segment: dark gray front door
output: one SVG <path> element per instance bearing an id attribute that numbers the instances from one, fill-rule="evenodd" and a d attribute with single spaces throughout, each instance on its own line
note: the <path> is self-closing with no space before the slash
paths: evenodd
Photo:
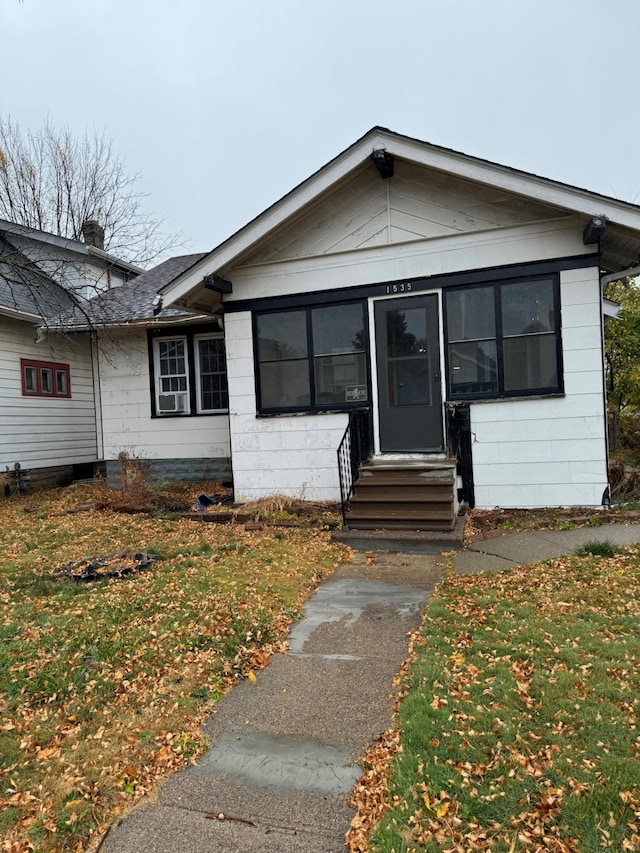
<path id="1" fill-rule="evenodd" d="M 438 302 L 436 294 L 376 301 L 374 310 L 376 338 L 379 407 L 380 451 L 419 452 L 439 451 L 443 449 L 442 403 L 440 369 Z"/>

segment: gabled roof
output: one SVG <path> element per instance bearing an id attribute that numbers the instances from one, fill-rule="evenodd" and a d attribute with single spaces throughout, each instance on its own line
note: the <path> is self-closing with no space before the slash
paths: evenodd
<path id="1" fill-rule="evenodd" d="M 159 290 L 206 256 L 205 252 L 170 258 L 119 287 L 106 291 L 95 297 L 80 309 L 75 310 L 65 318 L 65 325 L 71 327 L 118 325 L 151 321 L 156 322 L 171 318 L 176 319 L 197 316 L 192 312 L 174 308 L 167 308 L 157 312 L 156 297 Z"/>
<path id="2" fill-rule="evenodd" d="M 74 306 L 75 302 L 65 289 L 39 270 L 33 262 L 0 234 L 0 313 L 33 322 L 38 322 L 42 319 L 57 320 Z"/>
<path id="3" fill-rule="evenodd" d="M 29 240 L 42 245 L 49 245 L 57 249 L 73 253 L 85 258 L 91 258 L 99 260 L 105 266 L 118 268 L 127 272 L 137 274 L 143 271 L 141 267 L 121 259 L 103 250 L 80 241 L 36 229 L 6 220 L 0 218 L 0 234 L 4 234 L 10 240 L 12 236 Z"/>
<path id="4" fill-rule="evenodd" d="M 609 222 L 602 246 L 602 262 L 605 269 L 617 271 L 636 265 L 640 256 L 640 207 L 599 194 L 395 133 L 383 127 L 375 127 L 352 145 L 209 253 L 199 262 L 162 289 L 164 305 L 183 303 L 194 290 L 200 288 L 204 276 L 221 275 L 261 241 L 313 204 L 319 197 L 358 171 L 371 166 L 371 155 L 374 150 L 384 149 L 397 158 L 480 184 L 497 188 L 583 216 L 586 221 L 593 216 L 605 216 Z"/>

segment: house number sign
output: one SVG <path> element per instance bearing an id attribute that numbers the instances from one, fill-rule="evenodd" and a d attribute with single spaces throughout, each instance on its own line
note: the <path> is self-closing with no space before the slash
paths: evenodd
<path id="1" fill-rule="evenodd" d="M 386 286 L 386 293 L 388 294 L 403 293 L 412 291 L 412 283 L 408 282 L 406 283 L 399 283 L 391 284 Z"/>

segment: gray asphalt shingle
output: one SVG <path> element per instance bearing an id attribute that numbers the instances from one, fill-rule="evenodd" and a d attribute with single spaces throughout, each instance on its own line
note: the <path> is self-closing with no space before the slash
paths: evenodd
<path id="1" fill-rule="evenodd" d="M 154 311 L 154 300 L 159 290 L 208 254 L 198 253 L 170 258 L 123 285 L 101 294 L 93 299 L 81 310 L 76 309 L 65 321 L 65 325 L 84 325 L 89 322 L 96 325 L 105 324 L 114 324 L 149 319 L 188 316 L 188 312 L 174 308 L 164 309 L 156 315 Z"/>
<path id="2" fill-rule="evenodd" d="M 74 299 L 59 285 L 35 267 L 34 263 L 2 236 L 0 236 L 0 307 L 22 313 L 37 315 L 47 321 L 57 321 L 75 305 Z"/>

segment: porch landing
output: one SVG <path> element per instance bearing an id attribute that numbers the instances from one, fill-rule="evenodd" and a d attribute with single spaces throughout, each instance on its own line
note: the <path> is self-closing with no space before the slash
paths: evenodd
<path id="1" fill-rule="evenodd" d="M 342 542 L 358 552 L 375 551 L 386 551 L 413 554 L 435 555 L 447 550 L 458 551 L 463 547 L 466 513 L 457 516 L 454 528 L 448 531 L 436 530 L 405 530 L 373 529 L 363 530 L 353 529 L 332 531 L 331 537 L 332 541 Z"/>

